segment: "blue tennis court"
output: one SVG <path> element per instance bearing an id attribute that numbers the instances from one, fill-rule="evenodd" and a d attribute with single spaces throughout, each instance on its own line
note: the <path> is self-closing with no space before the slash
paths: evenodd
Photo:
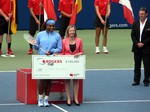
<path id="1" fill-rule="evenodd" d="M 141 84 L 138 86 L 133 87 L 132 84 L 133 74 L 133 70 L 131 69 L 127 69 L 122 70 L 87 70 L 86 73 L 86 78 L 84 81 L 84 88 L 83 92 L 84 101 L 79 108 L 79 106 L 71 105 L 73 106 L 69 107 L 65 104 L 53 104 L 49 107 L 39 107 L 36 105 L 27 105 L 16 100 L 16 72 L 0 72 L 0 82 L 1 82 L 0 86 L 1 90 L 0 95 L 0 112 L 149 112 L 150 110 L 150 88 L 148 87 L 144 87 L 144 86 L 141 79 Z"/>

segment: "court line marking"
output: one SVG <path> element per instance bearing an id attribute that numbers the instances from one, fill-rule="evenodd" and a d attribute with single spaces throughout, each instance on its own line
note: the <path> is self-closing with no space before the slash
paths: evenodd
<path id="1" fill-rule="evenodd" d="M 115 100 L 113 101 L 109 100 L 111 101 L 83 101 L 84 104 L 93 104 L 106 103 L 139 103 L 146 102 L 150 102 L 150 100 L 117 100 L 119 101 Z M 21 103 L 9 103 L 5 104 L 0 104 L 0 106 L 14 106 L 23 105 L 27 105 L 29 104 Z M 50 104 L 53 106 L 59 109 L 64 112 L 68 112 L 68 111 L 55 104 Z"/>
<path id="2" fill-rule="evenodd" d="M 134 70 L 134 68 L 114 68 L 112 69 L 86 69 L 86 71 L 101 71 L 114 70 L 114 71 L 121 70 Z"/>
<path id="3" fill-rule="evenodd" d="M 100 71 L 107 70 L 105 71 L 110 70 L 134 70 L 134 68 L 115 68 L 113 69 L 86 69 L 86 71 Z M 11 71 L 0 71 L 1 72 L 17 72 L 13 70 L 9 70 Z M 143 68 L 142 67 L 142 69 L 143 69 Z"/>
<path id="4" fill-rule="evenodd" d="M 23 105 L 27 105 L 23 103 L 8 103 L 6 104 L 0 104 L 0 106 L 14 106 L 12 105 L 16 106 Z"/>
<path id="5" fill-rule="evenodd" d="M 53 104 L 51 104 L 51 105 L 64 112 L 68 112 L 68 111 L 64 109 L 57 105 Z"/>
<path id="6" fill-rule="evenodd" d="M 7 72 L 11 73 L 12 72 L 17 72 L 15 71 L 11 70 L 13 71 L 0 71 L 1 72 Z"/>
<path id="7" fill-rule="evenodd" d="M 119 101 L 115 100 L 117 101 L 85 101 L 82 103 L 93 104 L 106 103 L 137 103 L 146 102 L 150 102 L 150 100 L 119 100 L 121 101 L 117 100 Z"/>

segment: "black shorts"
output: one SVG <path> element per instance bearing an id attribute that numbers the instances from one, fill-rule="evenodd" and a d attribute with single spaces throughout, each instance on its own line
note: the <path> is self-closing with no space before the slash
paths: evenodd
<path id="1" fill-rule="evenodd" d="M 7 35 L 8 33 L 8 23 L 3 16 L 0 16 L 0 35 L 2 35 L 6 33 Z M 11 23 L 9 29 L 9 34 L 11 35 L 12 34 L 11 27 Z"/>
<path id="2" fill-rule="evenodd" d="M 65 35 L 66 30 L 70 22 L 70 18 L 61 16 L 60 20 L 59 29 L 59 33 L 61 37 L 64 37 Z"/>
<path id="3" fill-rule="evenodd" d="M 36 31 L 38 28 L 38 26 L 35 20 L 31 15 L 30 17 L 30 23 L 29 34 L 33 36 L 35 35 Z M 40 28 L 41 28 L 42 23 L 43 25 L 44 19 L 44 15 L 41 15 L 41 19 L 40 24 L 41 22 Z M 38 14 L 36 17 L 39 19 L 39 18 Z M 42 29 L 40 29 L 40 30 L 41 30 Z"/>
<path id="4" fill-rule="evenodd" d="M 97 15 L 96 16 L 96 17 L 94 25 L 96 27 L 104 28 L 104 26 L 101 22 Z M 106 26 L 108 29 L 109 25 L 109 18 L 107 18 Z M 102 16 L 103 20 L 105 20 L 105 16 Z"/>

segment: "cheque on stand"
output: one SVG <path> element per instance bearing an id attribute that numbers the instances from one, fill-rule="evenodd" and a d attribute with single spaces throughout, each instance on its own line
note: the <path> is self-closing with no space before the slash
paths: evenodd
<path id="1" fill-rule="evenodd" d="M 86 56 L 84 55 L 82 55 L 77 58 L 76 58 L 72 55 L 55 55 L 57 56 L 49 55 L 50 56 L 44 55 L 32 55 L 32 79 L 85 79 L 85 74 L 86 60 Z"/>

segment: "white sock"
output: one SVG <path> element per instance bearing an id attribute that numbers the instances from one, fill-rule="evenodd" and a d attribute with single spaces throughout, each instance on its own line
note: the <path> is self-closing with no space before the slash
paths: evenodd
<path id="1" fill-rule="evenodd" d="M 96 51 L 98 49 L 99 51 L 99 47 L 96 47 Z"/>
<path id="2" fill-rule="evenodd" d="M 43 95 L 39 95 L 39 99 L 43 99 Z"/>
<path id="3" fill-rule="evenodd" d="M 48 100 L 48 97 L 50 96 L 46 96 L 45 95 L 44 100 Z"/>
<path id="4" fill-rule="evenodd" d="M 103 49 L 106 49 L 106 46 L 103 46 Z"/>

